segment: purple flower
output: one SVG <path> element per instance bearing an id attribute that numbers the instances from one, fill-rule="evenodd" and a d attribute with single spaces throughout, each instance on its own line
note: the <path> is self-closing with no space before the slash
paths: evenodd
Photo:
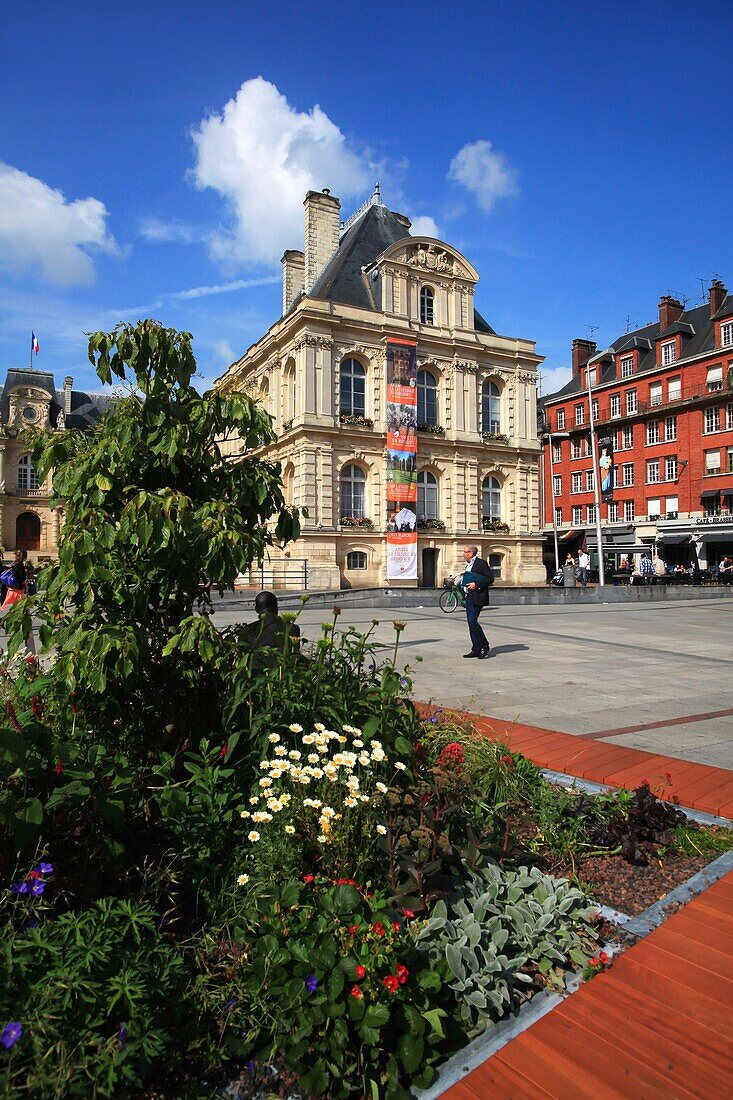
<path id="1" fill-rule="evenodd" d="M 45 889 L 46 883 L 42 881 L 37 881 L 32 884 L 31 891 L 32 896 L 39 896 L 43 894 Z"/>
<path id="2" fill-rule="evenodd" d="M 123 1050 L 126 1044 L 126 1039 L 127 1031 L 126 1027 L 122 1025 L 119 1030 L 117 1036 L 117 1042 L 120 1050 Z"/>
<path id="3" fill-rule="evenodd" d="M 255 1064 L 253 1060 L 249 1060 L 245 1065 L 245 1069 L 250 1072 L 254 1071 L 255 1065 Z"/>
<path id="4" fill-rule="evenodd" d="M 34 920 L 30 920 L 25 923 L 23 930 L 26 931 L 37 929 L 39 925 L 38 921 Z"/>
<path id="5" fill-rule="evenodd" d="M 53 874 L 54 868 L 52 864 L 44 862 L 40 862 L 38 866 L 37 870 L 44 874 Z"/>
<path id="6" fill-rule="evenodd" d="M 28 882 L 23 882 L 21 883 L 16 883 L 11 885 L 11 893 L 16 894 L 24 894 L 28 893 Z"/>
<path id="7" fill-rule="evenodd" d="M 9 1021 L 0 1034 L 0 1044 L 9 1050 L 22 1036 L 22 1027 L 20 1023 L 15 1021 Z"/>
<path id="8" fill-rule="evenodd" d="M 231 997 L 225 1004 L 224 1008 L 226 1012 L 230 1012 L 237 1003 L 237 997 Z"/>
<path id="9" fill-rule="evenodd" d="M 430 719 L 431 724 L 433 724 L 437 723 L 437 717 L 433 716 Z"/>
<path id="10" fill-rule="evenodd" d="M 316 976 L 313 974 L 309 974 L 305 979 L 304 983 L 306 990 L 310 993 L 314 993 L 317 987 L 318 982 Z"/>
<path id="11" fill-rule="evenodd" d="M 408 682 L 405 678 L 401 678 L 400 682 L 402 687 L 405 688 L 408 686 Z"/>

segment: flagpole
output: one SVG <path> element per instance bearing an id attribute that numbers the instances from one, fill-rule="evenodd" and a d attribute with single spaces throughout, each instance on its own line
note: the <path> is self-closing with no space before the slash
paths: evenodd
<path id="1" fill-rule="evenodd" d="M 591 368 L 586 364 L 586 376 L 589 405 L 589 418 L 593 468 L 593 475 L 596 521 L 597 546 L 599 562 L 599 586 L 605 587 L 605 576 L 602 545 L 601 518 L 601 504 L 599 488 L 599 473 L 597 449 L 591 382 Z"/>
<path id="2" fill-rule="evenodd" d="M 30 349 L 29 364 L 29 369 L 32 370 L 33 356 L 33 333 L 32 333 Z"/>

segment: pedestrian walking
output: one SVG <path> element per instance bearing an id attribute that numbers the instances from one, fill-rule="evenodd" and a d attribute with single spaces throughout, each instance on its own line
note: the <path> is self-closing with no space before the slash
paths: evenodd
<path id="1" fill-rule="evenodd" d="M 494 579 L 490 565 L 483 559 L 478 556 L 478 546 L 467 546 L 463 552 L 467 570 L 463 573 L 463 583 L 466 594 L 466 614 L 471 643 L 471 650 L 462 656 L 468 658 L 487 659 L 490 655 L 490 644 L 478 621 L 481 611 L 489 602 L 489 588 Z"/>
<path id="2" fill-rule="evenodd" d="M 35 585 L 34 571 L 26 566 L 28 555 L 26 549 L 17 549 L 13 564 L 2 576 L 7 588 L 5 597 L 0 610 L 9 610 L 27 594 L 29 581 Z M 32 628 L 25 642 L 29 655 L 35 656 L 36 652 L 35 640 Z"/>
<path id="3" fill-rule="evenodd" d="M 586 588 L 591 562 L 587 551 L 581 550 L 578 559 L 578 572 L 582 590 Z"/>

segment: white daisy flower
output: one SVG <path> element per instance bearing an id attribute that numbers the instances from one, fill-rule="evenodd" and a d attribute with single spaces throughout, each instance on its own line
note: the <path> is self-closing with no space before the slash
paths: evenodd
<path id="1" fill-rule="evenodd" d="M 260 833 L 253 830 L 248 835 L 247 839 L 253 843 L 259 842 L 260 837 Z"/>
<path id="2" fill-rule="evenodd" d="M 386 827 L 379 823 L 376 827 L 376 832 L 380 835 L 386 835 L 387 831 Z"/>
<path id="3" fill-rule="evenodd" d="M 291 760 L 299 760 L 301 757 L 301 752 L 297 750 L 292 750 L 287 754 Z"/>
<path id="4" fill-rule="evenodd" d="M 328 842 L 328 839 L 326 835 L 322 833 L 318 837 L 318 842 L 324 844 Z"/>
<path id="5" fill-rule="evenodd" d="M 274 751 L 275 755 L 279 757 L 285 756 L 287 753 L 287 749 L 283 746 L 277 746 Z"/>
<path id="6" fill-rule="evenodd" d="M 296 723 L 291 723 L 288 728 L 293 734 L 298 734 L 303 732 L 303 727 Z"/>
<path id="7" fill-rule="evenodd" d="M 376 788 L 381 794 L 387 793 L 388 787 L 382 782 L 376 782 Z"/>
<path id="8" fill-rule="evenodd" d="M 399 761 L 394 764 L 396 769 L 402 771 L 406 771 L 406 765 Z"/>
<path id="9" fill-rule="evenodd" d="M 280 735 L 276 733 L 271 733 L 268 737 L 269 741 L 274 744 L 280 741 Z"/>
<path id="10" fill-rule="evenodd" d="M 249 881 L 249 875 L 245 874 L 240 874 L 237 879 L 237 883 L 240 887 L 246 885 Z"/>
<path id="11" fill-rule="evenodd" d="M 295 827 L 291 825 L 288 825 L 284 827 L 284 832 L 291 835 L 295 833 Z"/>
<path id="12" fill-rule="evenodd" d="M 263 788 L 268 788 L 272 785 L 273 779 L 266 777 L 259 780 L 259 785 Z"/>
<path id="13" fill-rule="evenodd" d="M 353 746 L 356 748 L 362 748 L 364 744 L 363 740 L 358 739 L 353 740 Z"/>

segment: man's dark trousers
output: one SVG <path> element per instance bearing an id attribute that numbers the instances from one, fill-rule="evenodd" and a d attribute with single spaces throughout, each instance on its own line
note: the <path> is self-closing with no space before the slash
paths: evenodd
<path id="1" fill-rule="evenodd" d="M 478 622 L 482 607 L 467 601 L 466 608 L 466 612 L 470 637 L 472 645 L 472 651 L 476 653 L 482 652 L 489 649 L 489 643 L 483 630 Z"/>

